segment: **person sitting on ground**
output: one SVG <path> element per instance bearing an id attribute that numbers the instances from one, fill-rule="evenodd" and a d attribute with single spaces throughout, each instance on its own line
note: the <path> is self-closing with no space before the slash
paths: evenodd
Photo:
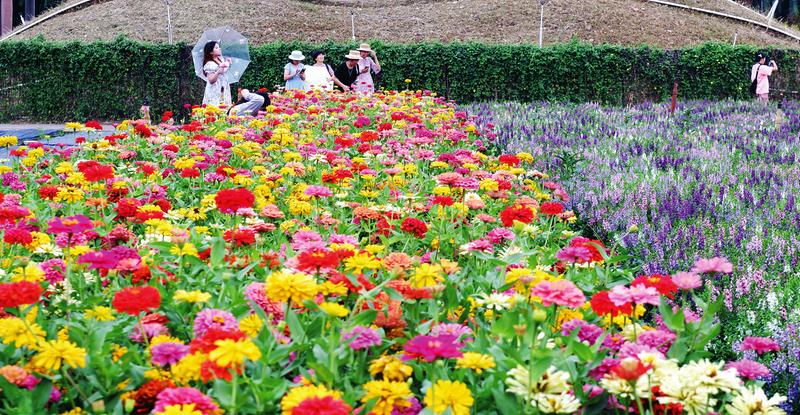
<path id="1" fill-rule="evenodd" d="M 315 64 L 305 67 L 305 88 L 307 91 L 314 90 L 332 91 L 334 83 L 341 88 L 344 86 L 336 77 L 332 68 L 324 62 L 325 55 L 321 50 L 316 50 L 310 55 Z"/>
<path id="2" fill-rule="evenodd" d="M 335 71 L 335 78 L 341 82 L 337 85 L 341 90 L 346 92 L 351 90 L 354 82 L 358 76 L 358 62 L 361 58 L 360 54 L 354 50 L 350 50 L 349 52 L 345 57 L 345 61 L 339 65 Z"/>
<path id="3" fill-rule="evenodd" d="M 358 64 L 359 75 L 354 84 L 354 90 L 363 93 L 373 93 L 375 90 L 375 85 L 372 77 L 372 73 L 381 73 L 381 67 L 376 56 L 376 52 L 371 49 L 369 44 L 364 43 L 359 46 L 358 50 L 360 57 Z"/>
<path id="4" fill-rule="evenodd" d="M 766 64 L 767 56 L 763 53 L 758 53 L 756 57 L 757 62 L 753 66 L 751 72 L 751 81 L 756 81 L 756 88 L 755 93 L 759 101 L 768 102 L 769 98 L 769 78 L 773 72 L 777 72 L 778 68 L 775 60 L 770 60 L 769 64 Z"/>
<path id="5" fill-rule="evenodd" d="M 228 115 L 249 116 L 257 116 L 259 112 L 263 110 L 271 103 L 266 89 L 260 89 L 256 92 L 251 92 L 246 89 L 240 89 L 238 95 L 238 99 L 235 105 L 229 109 Z"/>
<path id="6" fill-rule="evenodd" d="M 284 81 L 286 81 L 285 88 L 287 90 L 303 90 L 305 86 L 305 66 L 302 62 L 305 58 L 301 51 L 295 49 L 288 57 L 290 62 L 285 65 L 284 70 Z"/>

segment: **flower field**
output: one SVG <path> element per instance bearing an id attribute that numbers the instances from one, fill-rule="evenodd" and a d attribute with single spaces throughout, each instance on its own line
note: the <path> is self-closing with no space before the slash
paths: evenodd
<path id="1" fill-rule="evenodd" d="M 74 147 L 33 144 L 13 149 L 11 165 L 3 166 L 0 217 L 3 232 L 0 292 L 0 400 L 3 414 L 138 414 L 191 415 L 232 414 L 333 415 L 605 413 L 674 414 L 781 414 L 785 397 L 765 394 L 762 388 L 771 371 L 759 361 L 783 351 L 781 345 L 766 337 L 739 336 L 736 347 L 748 357 L 725 361 L 705 350 L 719 333 L 718 315 L 725 297 L 715 296 L 702 282 L 733 278 L 731 263 L 715 254 L 636 273 L 615 245 L 580 235 L 570 204 L 585 196 L 548 177 L 553 154 L 518 150 L 491 156 L 491 132 L 450 104 L 426 92 L 398 92 L 368 96 L 276 95 L 263 118 L 227 118 L 216 108 L 195 108 L 190 123 L 175 126 L 167 113 L 159 126 L 131 119 L 118 124 L 118 134 L 101 138 L 91 131 L 94 123 L 69 125 L 87 131 L 87 138 Z M 4 137 L 0 142 L 12 146 L 16 139 Z"/>
<path id="2" fill-rule="evenodd" d="M 774 107 L 764 107 L 756 103 L 722 102 L 695 102 L 679 106 L 673 117 L 666 106 L 646 105 L 625 109 L 590 106 L 502 104 L 474 106 L 471 110 L 481 115 L 479 125 L 492 124 L 497 135 L 493 140 L 503 149 L 530 151 L 537 160 L 536 167 L 557 173 L 572 199 L 567 205 L 598 235 L 613 241 L 639 262 L 644 273 L 686 269 L 698 257 L 722 256 L 730 259 L 735 271 L 731 276 L 708 281 L 714 295 L 723 298 L 722 335 L 711 344 L 716 356 L 736 357 L 743 335 L 773 336 L 784 348 L 769 361 L 775 375 L 770 379 L 771 389 L 787 392 L 795 411 L 800 411 L 798 399 L 800 346 L 798 342 L 800 291 L 797 281 L 800 252 L 800 211 L 795 203 L 800 190 L 798 155 L 800 151 L 800 107 L 794 102 L 784 102 L 779 115 Z"/>

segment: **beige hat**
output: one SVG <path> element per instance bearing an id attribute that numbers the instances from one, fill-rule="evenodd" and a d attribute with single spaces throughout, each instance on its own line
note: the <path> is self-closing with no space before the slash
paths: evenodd
<path id="1" fill-rule="evenodd" d="M 360 51 L 369 52 L 373 52 L 369 44 L 364 43 L 362 44 L 361 44 L 357 50 Z"/>
<path id="2" fill-rule="evenodd" d="M 354 59 L 359 60 L 362 58 L 357 50 L 350 50 L 348 54 L 346 55 L 345 56 L 346 59 Z"/>

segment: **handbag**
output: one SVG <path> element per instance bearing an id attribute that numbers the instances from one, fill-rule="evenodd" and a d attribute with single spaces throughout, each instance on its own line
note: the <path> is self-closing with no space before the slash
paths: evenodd
<path id="1" fill-rule="evenodd" d="M 751 83 L 749 91 L 751 95 L 755 95 L 756 94 L 757 86 L 758 75 L 760 70 L 760 63 L 756 71 L 755 76 Z"/>

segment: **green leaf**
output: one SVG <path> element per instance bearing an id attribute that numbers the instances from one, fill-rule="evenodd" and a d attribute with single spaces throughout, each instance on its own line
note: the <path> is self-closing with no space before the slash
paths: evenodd
<path id="1" fill-rule="evenodd" d="M 522 409 L 519 405 L 517 400 L 513 398 L 499 387 L 492 390 L 492 394 L 497 408 L 502 415 L 516 415 L 522 413 Z"/>

